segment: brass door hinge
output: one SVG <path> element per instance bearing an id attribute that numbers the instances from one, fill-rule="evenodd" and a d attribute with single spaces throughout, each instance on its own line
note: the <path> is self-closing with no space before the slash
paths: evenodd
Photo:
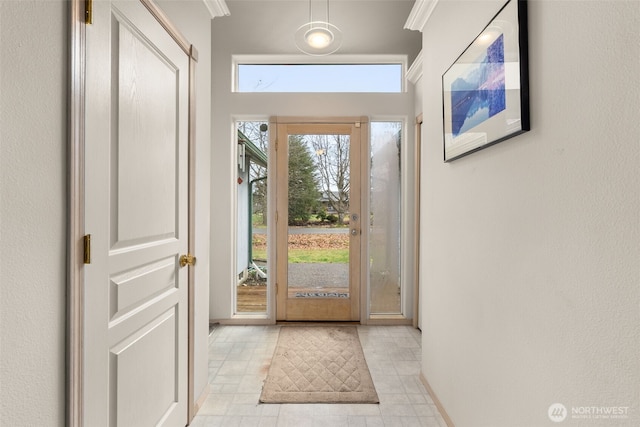
<path id="1" fill-rule="evenodd" d="M 88 234 L 83 237 L 83 245 L 84 249 L 83 262 L 85 264 L 91 264 L 91 236 L 92 235 Z"/>
<path id="2" fill-rule="evenodd" d="M 190 254 L 188 254 L 180 256 L 179 261 L 181 267 L 184 267 L 188 265 L 191 266 L 195 266 L 196 261 L 196 257 Z"/>
<path id="3" fill-rule="evenodd" d="M 93 5 L 93 0 L 85 0 L 85 23 L 88 24 L 93 24 L 93 9 L 92 11 Z"/>

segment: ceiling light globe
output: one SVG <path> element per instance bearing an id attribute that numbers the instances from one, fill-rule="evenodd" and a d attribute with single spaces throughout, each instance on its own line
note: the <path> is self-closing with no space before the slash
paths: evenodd
<path id="1" fill-rule="evenodd" d="M 342 45 L 342 33 L 339 28 L 329 22 L 321 21 L 310 21 L 300 26 L 296 31 L 294 38 L 296 47 L 302 52 L 308 55 L 317 56 L 321 56 L 328 55 L 337 51 Z"/>
<path id="2" fill-rule="evenodd" d="M 332 43 L 334 38 L 332 32 L 325 28 L 317 27 L 312 28 L 306 32 L 304 37 L 307 44 L 313 48 L 318 49 L 324 49 Z"/>

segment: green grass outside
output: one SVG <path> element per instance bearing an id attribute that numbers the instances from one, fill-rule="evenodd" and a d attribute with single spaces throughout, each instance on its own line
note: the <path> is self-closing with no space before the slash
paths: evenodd
<path id="1" fill-rule="evenodd" d="M 263 215 L 260 213 L 254 213 L 252 216 L 252 222 L 253 228 L 266 228 L 266 226 L 263 222 Z"/>
<path id="2" fill-rule="evenodd" d="M 289 263 L 349 263 L 349 249 L 290 249 L 288 252 Z M 266 250 L 262 249 L 253 249 L 253 258 L 266 259 Z"/>

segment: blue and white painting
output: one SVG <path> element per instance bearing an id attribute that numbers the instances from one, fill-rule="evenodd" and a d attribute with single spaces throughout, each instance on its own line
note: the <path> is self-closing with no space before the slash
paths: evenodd
<path id="1" fill-rule="evenodd" d="M 506 109 L 505 84 L 504 46 L 504 36 L 501 34 L 472 65 L 466 72 L 451 83 L 451 101 L 452 133 L 455 137 L 477 126 L 502 111 Z"/>

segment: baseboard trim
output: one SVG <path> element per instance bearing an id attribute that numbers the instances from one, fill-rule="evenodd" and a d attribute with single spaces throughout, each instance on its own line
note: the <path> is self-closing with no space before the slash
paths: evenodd
<path id="1" fill-rule="evenodd" d="M 198 412 L 205 402 L 210 393 L 210 386 L 208 383 L 199 397 L 196 401 L 194 405 L 194 413 L 197 415 Z"/>
<path id="2" fill-rule="evenodd" d="M 395 317 L 375 316 L 371 316 L 370 318 L 362 322 L 364 325 L 377 326 L 401 326 L 403 325 L 412 326 L 414 321 L 410 318 L 406 318 L 402 316 Z"/>
<path id="3" fill-rule="evenodd" d="M 218 323 L 221 325 L 235 325 L 250 326 L 273 325 L 276 323 L 274 320 L 261 318 L 248 318 L 240 318 L 222 319 L 214 319 L 210 320 L 210 323 Z"/>
<path id="4" fill-rule="evenodd" d="M 237 318 L 221 319 L 211 319 L 209 323 L 216 323 L 220 325 L 234 325 L 253 326 L 282 324 L 305 323 L 301 321 L 275 321 L 271 319 L 244 317 L 235 317 Z M 355 321 L 356 324 L 376 326 L 399 326 L 403 325 L 412 326 L 414 321 L 410 318 L 398 317 L 400 318 L 384 317 L 373 317 L 363 321 Z M 334 324 L 340 322 L 323 322 L 327 324 Z M 308 321 L 307 323 L 315 323 L 312 321 Z M 355 323 L 346 321 L 345 323 Z"/>
<path id="5" fill-rule="evenodd" d="M 449 416 L 433 390 L 422 372 L 421 371 L 419 378 L 423 385 L 424 385 L 438 410 L 448 427 L 455 427 L 454 423 Z"/>

